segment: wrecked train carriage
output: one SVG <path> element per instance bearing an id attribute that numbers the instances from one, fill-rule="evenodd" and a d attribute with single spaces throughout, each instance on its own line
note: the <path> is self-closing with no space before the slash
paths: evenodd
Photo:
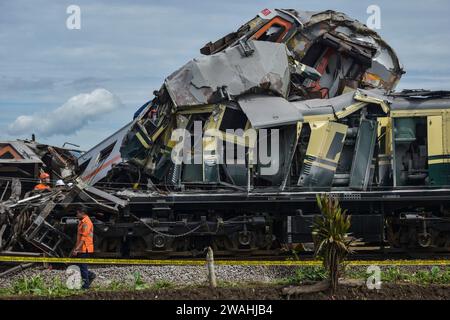
<path id="1" fill-rule="evenodd" d="M 153 191 L 124 191 L 117 194 L 128 198 L 130 211 L 155 230 L 148 229 L 134 240 L 145 244 L 150 252 L 171 252 L 179 250 L 198 249 L 212 243 L 219 252 L 236 252 L 240 250 L 267 250 L 285 244 L 311 241 L 311 223 L 317 211 L 315 196 L 319 192 L 327 192 L 340 199 L 342 204 L 352 215 L 352 233 L 367 243 L 387 243 L 394 247 L 448 249 L 450 241 L 449 189 L 450 185 L 447 158 L 450 148 L 448 137 L 449 127 L 450 94 L 446 92 L 406 92 L 387 95 L 379 90 L 365 90 L 359 89 L 330 99 L 319 99 L 279 103 L 281 97 L 245 96 L 238 99 L 238 104 L 247 116 L 245 126 L 260 125 L 268 118 L 254 110 L 260 107 L 264 110 L 277 110 L 276 106 L 283 105 L 283 110 L 296 110 L 290 124 L 285 115 L 280 115 L 280 150 L 279 170 L 275 175 L 261 176 L 257 164 L 253 167 L 244 164 L 237 168 L 205 159 L 200 165 L 183 164 L 168 170 L 167 185 L 154 185 Z M 231 102 L 232 108 L 217 104 L 202 129 L 212 126 L 220 129 L 227 109 L 234 110 L 235 104 Z M 229 137 L 225 131 L 211 141 L 210 137 L 199 142 L 208 148 L 229 139 L 239 144 L 239 137 Z"/>
<path id="2" fill-rule="evenodd" d="M 0 252 L 23 251 L 38 251 L 51 256 L 68 256 L 76 241 L 78 220 L 74 217 L 76 210 L 81 204 L 88 206 L 91 210 L 90 215 L 96 227 L 96 243 L 105 243 L 102 238 L 105 234 L 108 240 L 115 235 L 108 234 L 108 225 L 124 226 L 119 223 L 124 219 L 123 213 L 126 212 L 127 201 L 91 186 L 80 180 L 71 186 L 56 187 L 50 191 L 33 192 L 19 200 L 12 198 L 0 203 Z M 97 250 L 101 253 L 109 252 L 107 248 L 99 246 Z"/>
<path id="3" fill-rule="evenodd" d="M 276 9 L 272 10 L 265 9 L 249 22 L 240 27 L 238 31 L 230 34 L 214 42 L 210 42 L 201 49 L 201 53 L 208 55 L 214 54 L 230 47 L 252 40 L 265 41 L 285 44 L 296 61 L 316 69 L 322 77 L 319 81 L 307 80 L 307 98 L 314 98 L 313 92 L 320 92 L 320 97 L 332 97 L 341 93 L 346 86 L 354 88 L 362 87 L 381 88 L 388 91 L 394 89 L 403 72 L 401 65 L 394 51 L 377 33 L 366 26 L 342 13 L 329 10 L 321 12 Z M 303 96 L 305 92 L 301 91 Z"/>
<path id="4" fill-rule="evenodd" d="M 76 176 L 78 171 L 77 158 L 79 151 L 42 144 L 31 140 L 18 140 L 10 141 L 0 142 L 0 188 L 1 194 L 5 193 L 0 201 L 7 200 L 12 194 L 18 198 L 31 191 L 38 182 L 40 172 L 47 172 L 53 181 L 60 179 L 70 180 Z"/>
<path id="5" fill-rule="evenodd" d="M 95 226 L 95 247 L 99 255 L 108 256 L 178 255 L 199 252 L 207 245 L 212 245 L 219 254 L 234 254 L 238 252 L 269 252 L 286 244 L 311 241 L 310 225 L 317 211 L 315 200 L 316 192 L 329 192 L 340 199 L 342 205 L 352 213 L 352 233 L 368 243 L 388 243 L 393 246 L 415 246 L 448 248 L 450 224 L 448 214 L 449 174 L 445 158 L 450 148 L 448 141 L 448 111 L 450 107 L 450 94 L 421 92 L 385 95 L 375 90 L 359 90 L 331 99 L 321 99 L 289 103 L 291 107 L 301 111 L 303 118 L 300 122 L 284 125 L 294 132 L 285 141 L 289 148 L 280 152 L 281 162 L 290 164 L 285 167 L 280 165 L 280 184 L 272 185 L 265 180 L 260 186 L 253 177 L 250 191 L 243 182 L 243 187 L 230 186 L 230 182 L 218 183 L 205 182 L 199 173 L 197 181 L 181 181 L 181 191 L 154 185 L 152 191 L 126 189 L 112 194 L 79 183 L 75 194 L 60 201 L 46 218 L 33 221 L 48 221 L 34 235 L 41 235 L 53 227 L 53 239 L 62 239 L 58 244 L 63 253 L 71 248 L 76 229 L 76 221 L 70 213 L 70 205 L 64 210 L 63 202 L 75 205 L 80 202 L 90 204 Z M 45 214 L 45 200 L 36 214 Z M 221 120 L 207 123 L 220 126 Z M 49 250 L 35 241 L 34 246 Z M 258 99 L 262 97 L 249 96 L 247 100 Z M 63 240 L 62 233 L 71 238 Z"/>

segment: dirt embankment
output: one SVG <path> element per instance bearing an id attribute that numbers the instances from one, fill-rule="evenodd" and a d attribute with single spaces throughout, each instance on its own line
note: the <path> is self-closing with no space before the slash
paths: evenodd
<path id="1" fill-rule="evenodd" d="M 94 300 L 202 300 L 284 300 L 288 299 L 313 300 L 382 300 L 386 299 L 401 300 L 407 299 L 418 300 L 427 300 L 450 299 L 450 286 L 446 285 L 430 285 L 426 286 L 410 284 L 384 284 L 380 290 L 370 290 L 365 287 L 340 286 L 337 292 L 332 296 L 327 292 L 304 294 L 288 297 L 282 294 L 283 286 L 268 285 L 264 286 L 237 288 L 218 288 L 214 290 L 207 287 L 198 287 L 167 289 L 135 291 L 88 291 L 80 295 L 66 297 L 57 299 Z M 5 299 L 50 299 L 47 297 L 23 296 L 17 297 L 9 297 Z"/>

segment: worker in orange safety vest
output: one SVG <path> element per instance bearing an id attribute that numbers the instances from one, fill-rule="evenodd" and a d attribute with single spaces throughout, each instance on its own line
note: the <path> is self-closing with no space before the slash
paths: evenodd
<path id="1" fill-rule="evenodd" d="M 81 207 L 77 209 L 76 216 L 79 220 L 76 245 L 73 251 L 72 250 L 72 255 L 78 258 L 89 258 L 94 251 L 93 234 L 94 236 L 94 227 L 92 222 L 87 213 L 87 209 L 85 207 Z M 95 279 L 96 275 L 88 270 L 88 265 L 81 263 L 79 265 L 81 276 L 83 281 L 82 286 L 83 289 L 88 289 L 93 280 Z"/>
<path id="2" fill-rule="evenodd" d="M 48 173 L 42 172 L 39 177 L 40 181 L 40 183 L 35 186 L 34 191 L 51 191 L 51 189 L 49 185 L 50 183 L 50 176 Z"/>

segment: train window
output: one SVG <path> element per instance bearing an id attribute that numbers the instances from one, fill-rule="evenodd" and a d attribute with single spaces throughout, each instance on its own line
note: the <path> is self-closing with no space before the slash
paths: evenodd
<path id="1" fill-rule="evenodd" d="M 252 39 L 263 41 L 277 42 L 281 42 L 283 38 L 292 26 L 292 24 L 278 17 L 276 17 L 270 21 L 270 22 L 263 26 L 260 30 L 256 32 Z"/>
<path id="2" fill-rule="evenodd" d="M 275 24 L 274 24 L 261 35 L 258 39 L 258 40 L 262 41 L 266 41 L 275 42 L 279 39 L 280 35 L 285 31 L 285 28 L 282 26 Z"/>
<path id="3" fill-rule="evenodd" d="M 99 155 L 98 162 L 99 163 L 103 162 L 104 161 L 109 157 L 113 150 L 115 146 L 116 142 L 113 143 L 101 151 Z"/>
<path id="4" fill-rule="evenodd" d="M 427 146 L 427 117 L 408 117 L 394 119 L 394 141 L 393 145 L 394 149 L 394 182 L 395 186 L 427 185 L 429 181 L 428 176 L 428 168 L 427 161 L 428 157 Z"/>

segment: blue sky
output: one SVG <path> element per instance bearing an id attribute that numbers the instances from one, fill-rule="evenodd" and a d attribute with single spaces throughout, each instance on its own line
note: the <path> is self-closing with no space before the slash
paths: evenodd
<path id="1" fill-rule="evenodd" d="M 381 8 L 381 34 L 397 52 L 407 72 L 397 89 L 409 88 L 450 89 L 450 3 L 446 0 L 411 1 L 353 0 L 292 1 L 212 0 L 208 1 L 166 0 L 127 1 L 107 0 L 94 1 L 78 0 L 38 0 L 34 1 L 16 0 L 0 0 L 0 139 L 26 138 L 33 132 L 37 132 L 38 140 L 59 146 L 68 141 L 79 144 L 84 150 L 89 148 L 130 121 L 135 110 L 152 97 L 153 90 L 159 89 L 165 77 L 192 58 L 199 55 L 199 47 L 234 30 L 265 8 L 293 8 L 305 10 L 317 10 L 332 9 L 341 11 L 365 23 L 368 16 L 366 10 L 369 5 L 376 4 Z M 71 3 L 81 7 L 81 30 L 67 30 L 66 25 L 66 9 Z M 79 103 L 83 104 L 83 114 L 71 114 L 70 110 Z M 107 101 L 97 108 L 94 100 L 99 97 Z M 59 123 L 48 130 L 42 128 L 51 121 Z M 12 128 L 11 123 L 21 124 Z M 69 117 L 60 116 L 67 113 Z"/>

